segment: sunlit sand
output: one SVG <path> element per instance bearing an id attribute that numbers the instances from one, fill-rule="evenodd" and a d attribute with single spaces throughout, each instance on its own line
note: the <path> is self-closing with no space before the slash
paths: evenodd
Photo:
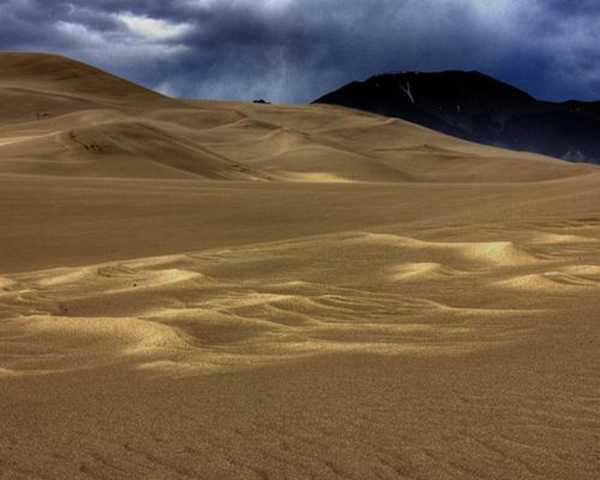
<path id="1" fill-rule="evenodd" d="M 229 478 L 599 479 L 600 385 L 599 327 L 600 291 L 600 173 L 593 167 L 467 143 L 408 123 L 335 107 L 270 105 L 172 100 L 58 56 L 0 55 L 0 179 L 0 406 L 3 412 L 0 442 L 0 478 L 217 479 Z"/>

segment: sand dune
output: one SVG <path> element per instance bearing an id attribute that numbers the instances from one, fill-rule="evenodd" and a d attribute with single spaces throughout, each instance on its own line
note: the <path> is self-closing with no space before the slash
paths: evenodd
<path id="1" fill-rule="evenodd" d="M 95 101 L 101 98 L 119 98 L 135 96 L 136 100 L 149 99 L 158 99 L 161 95 L 135 84 L 97 69 L 89 65 L 57 55 L 15 52 L 16 53 L 2 53 L 0 60 L 0 67 L 2 71 L 2 85 L 17 85 L 21 88 L 27 88 L 38 89 L 45 94 L 49 93 L 62 92 L 70 96 L 83 95 L 90 95 Z"/>
<path id="2" fill-rule="evenodd" d="M 458 271 L 436 264 L 414 264 L 390 279 L 382 275 L 378 291 L 366 289 L 358 277 L 369 273 L 377 275 L 394 254 L 379 234 L 363 236 L 332 235 L 290 243 L 272 243 L 218 253 L 204 252 L 99 265 L 57 269 L 6 276 L 5 283 L 12 288 L 2 302 L 15 316 L 6 320 L 19 325 L 19 316 L 26 312 L 36 312 L 20 326 L 31 335 L 30 341 L 41 342 L 39 337 L 68 335 L 71 342 L 79 335 L 92 361 L 113 351 L 115 361 L 120 361 L 123 354 L 152 353 L 154 347 L 168 359 L 171 372 L 180 362 L 186 374 L 197 371 L 243 367 L 256 361 L 267 364 L 293 358 L 330 352 L 415 353 L 441 354 L 476 349 L 484 337 L 492 343 L 495 335 L 489 327 L 480 333 L 468 323 L 474 310 L 481 318 L 498 312 L 474 307 L 456 306 L 396 291 L 394 282 L 414 275 L 425 281 L 442 277 L 449 283 Z M 362 266 L 347 265 L 348 272 L 333 282 L 326 272 L 340 270 L 343 262 L 355 255 L 357 237 L 370 246 L 368 253 L 371 272 Z M 311 252 L 294 268 L 285 258 L 297 258 L 299 251 Z M 423 245 L 430 250 L 432 244 L 407 238 L 404 244 Z M 20 360 L 6 364 L 13 372 L 19 372 Z M 23 374 L 38 363 L 27 357 Z M 281 259 L 289 268 L 274 268 L 274 259 Z M 80 360 L 76 368 L 90 368 L 95 365 Z M 255 279 L 242 274 L 248 264 Z M 111 350 L 106 344 L 112 336 L 117 341 Z M 502 342 L 520 341 L 504 336 L 502 331 Z M 321 270 L 310 267 L 319 261 L 323 264 Z M 72 355 L 72 348 L 65 348 L 64 356 Z M 454 245 L 442 244 L 440 248 L 453 249 Z M 149 368 L 144 357 L 140 367 Z M 502 259 L 507 253 L 499 249 Z"/>
<path id="3" fill-rule="evenodd" d="M 368 182 L 506 182 L 547 180 L 589 173 L 589 167 L 573 165 L 532 154 L 516 154 L 490 148 L 486 149 L 403 122 L 326 106 L 296 107 L 210 102 L 184 102 L 164 97 L 88 66 L 57 56 L 26 54 L 3 54 L 0 58 L 0 97 L 9 105 L 0 116 L 0 172 L 5 173 L 143 178 L 244 179 L 325 182 L 355 181 Z"/>
<path id="4" fill-rule="evenodd" d="M 451 276 L 460 274 L 461 272 L 441 264 L 428 262 L 423 262 L 419 263 L 409 263 L 397 265 L 391 269 L 392 271 L 391 278 L 396 281 L 419 280 L 424 278 L 429 279 L 444 279 Z"/>
<path id="5" fill-rule="evenodd" d="M 0 403 L 3 413 L 0 440 L 0 479 L 280 479 L 599 479 L 600 393 L 598 327 L 600 272 L 600 173 L 593 167 L 471 144 L 404 122 L 330 106 L 264 105 L 170 99 L 61 56 L 1 54 L 0 71 L 0 219 Z"/>
<path id="6" fill-rule="evenodd" d="M 552 270 L 540 273 L 519 276 L 500 283 L 501 286 L 534 291 L 538 290 L 547 292 L 554 291 L 556 295 L 561 293 L 566 294 L 570 291 L 582 288 L 589 288 L 596 289 L 600 287 L 600 266 L 596 265 L 576 265 L 564 267 L 558 270 Z"/>

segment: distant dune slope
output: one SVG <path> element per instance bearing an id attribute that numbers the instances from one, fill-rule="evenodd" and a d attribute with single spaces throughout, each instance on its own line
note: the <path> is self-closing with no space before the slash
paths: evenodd
<path id="1" fill-rule="evenodd" d="M 0 58 L 1 84 L 8 84 L 12 83 L 27 88 L 36 88 L 65 93 L 69 95 L 89 95 L 95 98 L 103 97 L 108 98 L 121 98 L 135 96 L 139 98 L 152 99 L 161 98 L 160 94 L 91 66 L 59 55 L 28 53 L 1 53 Z"/>
<path id="2" fill-rule="evenodd" d="M 92 177 L 256 180 L 261 181 L 348 182 L 503 182 L 551 180 L 590 172 L 589 166 L 576 166 L 535 155 L 510 152 L 469 143 L 405 122 L 342 108 L 319 106 L 309 107 L 178 100 L 166 97 L 87 65 L 59 56 L 42 54 L 0 53 L 0 99 L 5 107 L 0 113 L 0 173 Z"/>

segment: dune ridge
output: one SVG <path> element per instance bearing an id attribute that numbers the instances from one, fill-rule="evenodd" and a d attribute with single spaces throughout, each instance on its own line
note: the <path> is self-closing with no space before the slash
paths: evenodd
<path id="1" fill-rule="evenodd" d="M 549 180 L 590 173 L 589 168 L 529 154 L 518 154 L 490 148 L 485 149 L 408 123 L 353 111 L 325 106 L 306 107 L 253 105 L 220 102 L 182 101 L 165 97 L 89 66 L 58 56 L 38 54 L 5 54 L 0 54 L 0 97 L 9 106 L 0 117 L 0 173 L 139 178 L 243 179 L 313 182 L 502 182 Z"/>

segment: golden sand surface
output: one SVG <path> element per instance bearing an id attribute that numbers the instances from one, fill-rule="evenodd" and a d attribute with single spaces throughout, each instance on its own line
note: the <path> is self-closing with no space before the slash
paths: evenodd
<path id="1" fill-rule="evenodd" d="M 600 479 L 600 171 L 593 167 L 468 143 L 398 120 L 327 106 L 292 106 L 169 99 L 82 64 L 50 55 L 0 54 L 0 80 L 0 258 L 0 479 Z"/>

